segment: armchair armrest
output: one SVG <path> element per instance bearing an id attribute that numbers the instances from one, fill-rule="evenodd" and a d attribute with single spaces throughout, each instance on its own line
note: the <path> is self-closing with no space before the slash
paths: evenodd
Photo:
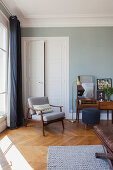
<path id="1" fill-rule="evenodd" d="M 60 108 L 60 112 L 62 112 L 62 107 L 64 106 L 59 106 L 51 105 L 49 106 L 55 107 L 59 107 Z"/>

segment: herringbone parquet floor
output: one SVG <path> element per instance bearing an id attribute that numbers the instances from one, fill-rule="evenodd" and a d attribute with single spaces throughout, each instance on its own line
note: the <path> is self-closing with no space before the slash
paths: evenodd
<path id="1" fill-rule="evenodd" d="M 23 170 L 22 168 L 22 164 L 26 163 L 26 169 L 45 170 L 46 170 L 47 164 L 47 155 L 48 147 L 51 146 L 55 146 L 84 145 L 94 145 L 101 144 L 99 139 L 96 136 L 93 131 L 93 127 L 89 126 L 86 130 L 84 125 L 82 122 L 78 123 L 73 123 L 73 124 L 66 120 L 64 121 L 65 127 L 64 133 L 62 133 L 62 129 L 61 122 L 55 123 L 49 125 L 45 128 L 45 132 L 46 136 L 44 138 L 42 135 L 41 127 L 39 123 L 35 123 L 29 124 L 29 127 L 22 127 L 18 129 L 14 130 L 10 130 L 8 129 L 1 134 L 0 135 L 0 146 L 4 155 L 4 156 L 9 163 L 10 163 L 11 167 L 16 167 L 15 169 Z M 106 126 L 112 122 L 110 121 L 101 121 L 100 123 L 105 125 Z M 3 165 L 1 166 L 5 166 L 5 163 L 0 160 Z"/>

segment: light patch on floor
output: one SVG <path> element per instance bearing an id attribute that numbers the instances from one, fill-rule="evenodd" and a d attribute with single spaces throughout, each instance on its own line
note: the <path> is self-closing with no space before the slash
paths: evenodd
<path id="1" fill-rule="evenodd" d="M 9 167 L 13 170 L 21 170 L 19 169 L 25 170 L 23 169 L 27 170 L 25 169 L 29 170 L 33 170 L 31 166 L 28 163 L 23 156 L 16 147 L 6 135 L 0 142 L 0 147 L 2 154 L 6 160 L 6 161 L 9 165 Z M 0 170 L 4 169 L 5 164 L 4 166 L 4 164 L 0 164 Z"/>

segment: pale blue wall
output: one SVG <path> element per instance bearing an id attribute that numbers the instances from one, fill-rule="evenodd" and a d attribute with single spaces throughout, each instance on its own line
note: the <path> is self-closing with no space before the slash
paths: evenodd
<path id="1" fill-rule="evenodd" d="M 72 94 L 71 96 L 72 90 L 71 92 L 72 81 L 79 75 L 94 75 L 96 80 L 96 78 L 104 78 L 109 77 L 113 79 L 113 27 L 86 27 L 82 28 L 77 27 L 79 28 L 22 28 L 22 37 L 55 37 L 69 36 L 69 52 L 70 50 L 69 57 L 69 71 L 70 81 L 69 79 L 70 87 L 70 110 L 71 108 L 71 102 Z M 1 4 L 0 3 L 0 8 L 7 17 L 9 17 L 9 15 Z M 76 88 L 74 91 L 75 91 L 76 94 Z"/>
<path id="2" fill-rule="evenodd" d="M 70 111 L 71 109 L 71 90 L 72 82 L 77 76 L 78 75 L 94 75 L 96 80 L 96 78 L 108 78 L 110 78 L 109 77 L 113 79 L 113 27 L 86 27 L 82 28 L 22 28 L 22 37 L 52 37 L 69 36 L 69 52 L 70 50 L 69 57 L 69 73 L 70 77 L 69 81 L 70 85 Z M 75 92 L 76 94 L 76 89 Z"/>

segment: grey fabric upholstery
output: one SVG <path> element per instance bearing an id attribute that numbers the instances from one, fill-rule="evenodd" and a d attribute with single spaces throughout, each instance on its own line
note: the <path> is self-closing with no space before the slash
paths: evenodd
<path id="1" fill-rule="evenodd" d="M 33 107 L 33 105 L 38 105 L 49 104 L 49 102 L 48 97 L 32 97 L 28 98 L 28 103 L 30 107 Z M 54 111 L 50 113 L 43 114 L 43 121 L 49 121 L 65 117 L 65 113 L 63 112 L 54 112 Z M 40 121 L 41 120 L 41 116 L 36 114 L 36 112 L 32 110 L 30 111 L 32 115 L 32 119 Z"/>
<path id="2" fill-rule="evenodd" d="M 44 115 L 43 116 L 43 120 L 45 121 L 49 121 L 57 119 L 64 117 L 65 117 L 65 113 L 63 112 L 57 112 L 59 113 L 55 112 L 51 112 L 53 113 L 48 113 Z"/>
<path id="3" fill-rule="evenodd" d="M 64 117 L 65 117 L 65 113 L 63 112 L 50 112 L 52 113 L 43 114 L 43 120 L 45 121 L 49 121 L 57 119 Z M 41 116 L 40 115 L 36 115 L 36 114 L 32 116 L 33 121 L 34 120 L 36 120 L 40 121 L 41 120 Z"/>
<path id="4" fill-rule="evenodd" d="M 28 98 L 28 103 L 30 107 L 33 107 L 33 105 L 38 105 L 49 104 L 49 102 L 48 97 L 32 97 Z M 31 110 L 30 111 L 30 112 L 32 115 L 36 113 L 35 111 Z"/>

